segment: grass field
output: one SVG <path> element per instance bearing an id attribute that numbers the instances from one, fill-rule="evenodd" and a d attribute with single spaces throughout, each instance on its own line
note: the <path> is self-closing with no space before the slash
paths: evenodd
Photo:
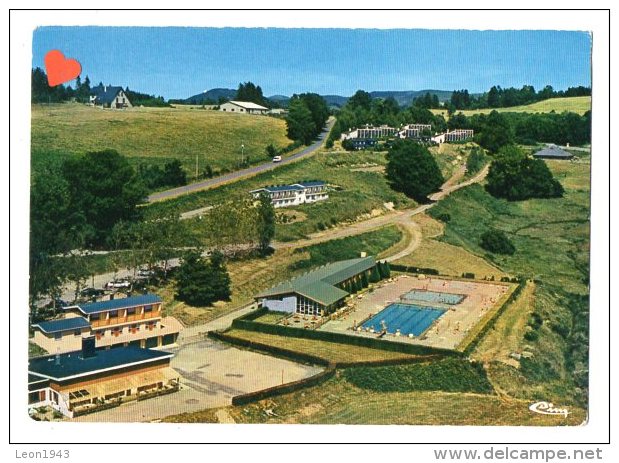
<path id="1" fill-rule="evenodd" d="M 416 357 L 414 355 L 345 344 L 275 335 L 238 329 L 233 329 L 226 332 L 226 334 L 240 339 L 253 341 L 273 346 L 287 349 L 320 357 L 327 360 L 335 362 L 351 362 L 372 361 L 392 359 L 404 359 Z"/>
<path id="2" fill-rule="evenodd" d="M 247 195 L 250 190 L 265 186 L 295 183 L 305 180 L 315 179 L 327 182 L 329 186 L 329 199 L 319 202 L 290 208 L 286 208 L 287 214 L 295 214 L 305 219 L 291 223 L 277 223 L 275 239 L 281 241 L 292 241 L 306 236 L 311 233 L 329 228 L 339 223 L 352 222 L 372 214 L 379 214 L 385 211 L 384 203 L 393 202 L 396 207 L 413 207 L 416 203 L 402 194 L 392 191 L 381 172 L 366 172 L 352 171 L 351 167 L 370 162 L 385 164 L 384 153 L 361 152 L 332 154 L 325 152 L 300 162 L 281 166 L 276 169 L 239 182 L 150 205 L 146 209 L 146 214 L 164 210 L 171 210 L 182 212 L 220 203 L 230 198 Z M 208 231 L 202 229 L 199 218 L 186 220 L 190 226 L 203 241 L 207 242 L 209 237 Z"/>
<path id="3" fill-rule="evenodd" d="M 474 185 L 452 194 L 429 211 L 434 218 L 445 213 L 451 216 L 442 239 L 446 243 L 462 247 L 476 255 L 484 256 L 507 272 L 551 281 L 569 291 L 578 292 L 587 292 L 589 237 L 589 164 L 558 161 L 547 161 L 548 166 L 566 190 L 563 198 L 540 199 L 512 202 L 492 197 L 479 185 Z M 501 256 L 486 253 L 478 244 L 481 234 L 491 227 L 504 231 L 517 248 L 514 256 Z"/>
<path id="4" fill-rule="evenodd" d="M 515 359 L 508 357 L 511 352 L 520 352 L 522 345 L 527 343 L 523 340 L 526 330 L 527 322 L 534 306 L 535 283 L 527 282 L 524 288 L 517 299 L 512 303 L 508 305 L 493 327 L 477 346 L 471 355 L 472 358 L 487 363 L 495 361 L 499 361 L 518 368 L 519 364 Z"/>
<path id="5" fill-rule="evenodd" d="M 404 265 L 437 269 L 440 274 L 459 277 L 466 272 L 474 273 L 478 279 L 487 276 L 493 276 L 498 280 L 506 273 L 485 259 L 474 254 L 461 247 L 455 246 L 439 240 L 444 232 L 444 224 L 426 214 L 420 214 L 413 217 L 413 221 L 419 225 L 422 233 L 423 239 L 417 248 L 410 254 L 393 263 Z"/>
<path id="6" fill-rule="evenodd" d="M 541 113 L 555 112 L 559 113 L 567 111 L 576 113 L 580 115 L 591 109 L 591 97 L 586 96 L 580 97 L 553 98 L 526 105 L 502 108 L 483 109 L 456 111 L 461 112 L 468 116 L 475 114 L 488 114 L 495 109 L 498 112 L 518 112 Z M 447 118 L 447 111 L 442 109 L 432 109 L 433 114 L 440 114 Z"/>
<path id="7" fill-rule="evenodd" d="M 586 382 L 588 338 L 589 230 L 590 199 L 589 162 L 576 162 L 546 161 L 549 168 L 566 189 L 563 198 L 545 199 L 533 199 L 517 202 L 510 202 L 492 197 L 479 184 L 454 193 L 430 210 L 430 215 L 449 214 L 451 218 L 441 239 L 445 243 L 461 247 L 472 254 L 481 255 L 511 275 L 522 275 L 536 280 L 535 297 L 519 304 L 521 311 L 536 314 L 528 317 L 524 329 L 522 319 L 515 314 L 503 314 L 495 328 L 507 336 L 506 348 L 521 346 L 534 355 L 519 362 L 520 368 L 501 362 L 491 361 L 491 381 L 500 389 L 516 397 L 543 398 L 557 402 L 582 404 L 587 402 Z M 499 256 L 485 253 L 478 245 L 480 235 L 490 227 L 504 231 L 515 245 L 516 251 L 513 256 Z M 482 341 L 476 355 L 480 358 L 495 353 L 500 357 L 506 353 L 496 349 L 497 339 L 493 340 L 491 331 L 488 338 Z M 522 339 L 523 329 L 525 340 L 518 344 L 516 338 Z"/>
<path id="8" fill-rule="evenodd" d="M 535 414 L 527 410 L 530 402 L 491 394 L 434 391 L 430 392 L 376 392 L 357 387 L 345 380 L 343 372 L 338 372 L 337 376 L 318 386 L 247 405 L 225 407 L 228 414 L 238 423 L 293 423 L 316 424 L 435 425 L 461 425 L 574 426 L 582 424 L 586 419 L 586 411 L 577 407 L 570 408 L 568 418 Z M 200 412 L 166 417 L 165 422 L 216 422 L 216 410 L 205 410 Z"/>
<path id="9" fill-rule="evenodd" d="M 32 166 L 35 171 L 41 163 L 91 151 L 107 149 L 115 149 L 136 164 L 141 163 L 161 165 L 174 159 L 180 159 L 190 179 L 194 176 L 197 156 L 200 173 L 208 164 L 216 171 L 237 169 L 241 158 L 241 144 L 245 145 L 243 155 L 253 164 L 266 161 L 265 148 L 270 143 L 282 148 L 292 142 L 286 136 L 286 126 L 284 121 L 276 118 L 229 114 L 214 111 L 186 108 L 133 108 L 121 111 L 105 110 L 74 103 L 32 106 L 31 150 L 32 156 Z"/>
<path id="10" fill-rule="evenodd" d="M 380 229 L 349 237 L 329 241 L 302 248 L 296 248 L 295 253 L 309 253 L 309 258 L 297 262 L 289 267 L 292 269 L 297 269 L 315 267 L 339 260 L 344 260 L 359 257 L 361 252 L 365 252 L 369 256 L 378 256 L 383 252 L 399 244 L 402 237 L 402 232 L 398 227 L 391 225 Z"/>

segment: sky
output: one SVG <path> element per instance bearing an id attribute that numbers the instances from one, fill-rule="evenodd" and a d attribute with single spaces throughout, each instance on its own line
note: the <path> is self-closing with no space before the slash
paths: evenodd
<path id="1" fill-rule="evenodd" d="M 250 81 L 262 87 L 265 96 L 310 92 L 350 96 L 357 90 L 444 90 L 467 89 L 472 93 L 484 92 L 494 85 L 505 87 L 533 85 L 537 90 L 551 84 L 556 90 L 578 85 L 591 86 L 591 39 L 589 33 L 573 31 L 481 31 L 402 29 L 320 29 L 145 27 L 43 27 L 35 30 L 33 37 L 33 67 L 44 67 L 44 56 L 49 50 L 58 49 L 67 57 L 77 59 L 82 65 L 82 81 L 87 74 L 93 85 L 102 82 L 169 98 L 186 98 L 212 88 L 237 88 L 240 82 Z"/>

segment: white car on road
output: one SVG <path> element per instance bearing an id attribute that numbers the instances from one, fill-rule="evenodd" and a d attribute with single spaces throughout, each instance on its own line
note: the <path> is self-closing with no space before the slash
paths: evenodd
<path id="1" fill-rule="evenodd" d="M 113 289 L 130 288 L 131 286 L 131 282 L 127 280 L 114 280 L 112 281 L 111 281 L 106 284 L 106 288 Z"/>

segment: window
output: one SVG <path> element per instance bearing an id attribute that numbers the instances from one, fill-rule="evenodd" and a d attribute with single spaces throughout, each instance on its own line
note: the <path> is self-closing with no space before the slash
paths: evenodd
<path id="1" fill-rule="evenodd" d="M 146 305 L 148 306 L 144 306 L 144 311 L 145 313 L 150 312 L 152 312 L 153 308 L 153 306 L 151 305 Z"/>
<path id="2" fill-rule="evenodd" d="M 109 312 L 109 318 L 117 318 L 118 316 L 118 310 L 114 310 Z"/>
<path id="3" fill-rule="evenodd" d="M 100 320 L 100 314 L 98 313 L 94 314 L 91 314 L 90 317 L 90 321 L 96 321 Z"/>
<path id="4" fill-rule="evenodd" d="M 74 335 L 77 336 L 81 336 L 81 329 L 78 329 L 74 330 Z"/>
<path id="5" fill-rule="evenodd" d="M 54 338 L 57 340 L 60 340 L 62 337 L 62 332 L 55 332 L 54 334 Z"/>
<path id="6" fill-rule="evenodd" d="M 44 398 L 45 392 L 43 391 L 37 391 L 33 392 L 30 392 L 28 396 L 28 403 L 30 404 L 45 401 L 45 396 Z M 43 398 L 41 400 L 41 393 L 43 394 Z"/>
<path id="7" fill-rule="evenodd" d="M 135 307 L 131 308 L 129 308 L 127 309 L 127 313 L 128 317 L 129 315 L 133 315 L 137 312 L 136 311 Z"/>

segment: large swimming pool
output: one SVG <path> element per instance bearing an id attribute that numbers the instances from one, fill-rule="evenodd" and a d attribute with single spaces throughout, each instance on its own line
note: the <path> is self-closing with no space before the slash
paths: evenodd
<path id="1" fill-rule="evenodd" d="M 427 302 L 434 303 L 441 303 L 450 305 L 454 305 L 460 303 L 464 299 L 464 295 L 430 291 L 424 290 L 413 290 L 402 296 L 402 299 L 406 300 Z"/>
<path id="2" fill-rule="evenodd" d="M 393 303 L 365 322 L 362 326 L 364 328 L 373 328 L 375 332 L 379 332 L 383 330 L 383 321 L 388 333 L 395 333 L 398 328 L 401 334 L 405 336 L 412 334 L 417 337 L 427 330 L 434 320 L 440 317 L 446 311 L 442 309 L 411 304 Z"/>

